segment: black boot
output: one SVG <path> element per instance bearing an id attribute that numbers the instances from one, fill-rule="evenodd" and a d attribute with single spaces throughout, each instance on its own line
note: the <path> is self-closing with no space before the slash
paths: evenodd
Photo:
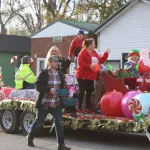
<path id="1" fill-rule="evenodd" d="M 64 145 L 59 145 L 58 148 L 58 150 L 71 150 L 71 148 L 67 147 Z"/>
<path id="2" fill-rule="evenodd" d="M 28 146 L 31 147 L 35 147 L 34 142 L 33 144 L 33 139 L 35 139 L 28 136 Z"/>

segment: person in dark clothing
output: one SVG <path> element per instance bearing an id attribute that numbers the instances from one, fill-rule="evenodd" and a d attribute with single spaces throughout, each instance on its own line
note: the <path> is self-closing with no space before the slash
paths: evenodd
<path id="1" fill-rule="evenodd" d="M 56 89 L 60 89 L 65 88 L 65 82 L 64 77 L 62 73 L 57 71 L 58 66 L 59 64 L 57 56 L 51 55 L 48 60 L 48 68 L 40 72 L 39 77 L 38 75 L 37 80 L 35 83 L 36 89 L 39 93 L 39 96 L 37 101 L 36 104 L 37 111 L 36 118 L 32 125 L 31 124 L 31 129 L 28 135 L 28 146 L 32 147 L 36 146 L 33 144 L 33 140 L 36 135 L 38 130 L 42 125 L 43 124 L 48 113 L 51 113 L 53 116 L 55 120 L 55 126 L 56 134 L 58 145 L 58 150 L 70 150 L 71 148 L 65 146 L 64 141 L 64 132 L 62 114 L 62 108 L 60 100 L 61 99 L 57 96 Z"/>
<path id="2" fill-rule="evenodd" d="M 51 47 L 47 54 L 46 58 L 48 59 L 51 55 L 54 55 L 58 57 L 59 65 L 57 69 L 59 71 L 63 73 L 63 74 L 67 74 L 67 69 L 69 68 L 71 61 L 68 59 L 66 59 L 62 56 L 60 51 L 58 47 L 56 46 L 52 46 L 54 47 Z M 47 59 L 46 61 L 46 68 L 47 66 Z"/>

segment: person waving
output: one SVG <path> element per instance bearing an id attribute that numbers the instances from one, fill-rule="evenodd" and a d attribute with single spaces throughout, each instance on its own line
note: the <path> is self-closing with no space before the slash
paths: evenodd
<path id="1" fill-rule="evenodd" d="M 84 47 L 81 51 L 78 56 L 78 64 L 76 72 L 76 76 L 78 81 L 79 89 L 79 109 L 77 110 L 77 114 L 81 114 L 83 113 L 82 108 L 82 106 L 84 94 L 86 91 L 86 113 L 94 113 L 91 109 L 91 97 L 92 93 L 94 90 L 94 80 L 97 80 L 99 76 L 99 70 L 97 71 L 94 70 L 95 64 L 97 64 L 99 65 L 104 63 L 107 59 L 110 52 L 110 51 L 108 48 L 106 51 L 103 55 L 104 56 L 100 57 L 99 56 L 95 50 L 94 51 L 95 45 L 95 40 L 91 38 L 90 39 L 86 39 L 84 43 Z"/>

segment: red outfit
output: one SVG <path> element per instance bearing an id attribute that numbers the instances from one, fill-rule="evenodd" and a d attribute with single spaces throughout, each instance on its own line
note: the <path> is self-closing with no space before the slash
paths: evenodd
<path id="1" fill-rule="evenodd" d="M 107 59 L 108 58 L 108 54 L 109 53 L 105 52 L 102 57 L 99 57 L 99 56 L 95 50 L 92 51 L 91 54 L 88 52 L 86 48 L 83 48 L 81 52 L 79 53 L 78 58 L 78 66 L 76 71 L 76 75 L 77 79 L 81 79 L 96 80 L 98 76 L 99 72 L 96 72 L 91 69 L 90 66 L 92 62 L 92 57 L 96 57 L 98 59 L 99 63 L 99 64 L 103 64 Z"/>
<path id="2" fill-rule="evenodd" d="M 81 40 L 77 37 L 73 39 L 69 50 L 69 55 L 71 58 L 73 54 L 77 48 L 80 48 L 81 49 L 84 41 L 85 39 L 84 38 Z"/>

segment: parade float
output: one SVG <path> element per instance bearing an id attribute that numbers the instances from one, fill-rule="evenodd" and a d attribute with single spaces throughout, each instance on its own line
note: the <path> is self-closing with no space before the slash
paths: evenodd
<path id="1" fill-rule="evenodd" d="M 111 131 L 127 132 L 132 133 L 140 133 L 144 132 L 149 139 L 149 127 L 150 123 L 149 112 L 150 103 L 149 98 L 150 98 L 149 87 L 149 80 L 146 74 L 150 73 L 150 66 L 149 68 L 150 60 L 146 54 L 150 52 L 146 49 L 141 51 L 141 55 L 138 67 L 139 72 L 145 74 L 138 79 L 134 78 L 130 73 L 123 70 L 118 70 L 115 77 L 111 76 L 107 73 L 103 73 L 103 77 L 105 86 L 107 91 L 102 98 L 99 106 L 104 114 L 88 114 L 76 115 L 76 112 L 70 113 L 63 113 L 64 125 L 66 128 L 70 128 L 74 130 L 87 130 L 98 131 L 102 130 Z M 35 113 L 36 111 L 35 106 L 35 102 L 38 96 L 38 93 L 35 89 L 31 90 L 17 90 L 13 88 L 7 87 L 3 87 L 1 71 L 0 69 L 0 119 L 1 127 L 3 131 L 10 134 L 17 133 L 20 127 L 24 135 L 28 133 L 31 125 L 35 117 Z M 66 76 L 67 87 L 70 93 L 68 97 L 68 102 L 65 103 L 66 106 L 73 106 L 77 107 L 77 101 L 72 101 L 75 94 L 78 93 L 77 82 L 75 76 L 67 75 Z M 49 113 L 43 125 L 43 129 L 48 128 L 54 127 L 53 118 Z M 132 87 L 137 87 L 133 90 Z"/>

